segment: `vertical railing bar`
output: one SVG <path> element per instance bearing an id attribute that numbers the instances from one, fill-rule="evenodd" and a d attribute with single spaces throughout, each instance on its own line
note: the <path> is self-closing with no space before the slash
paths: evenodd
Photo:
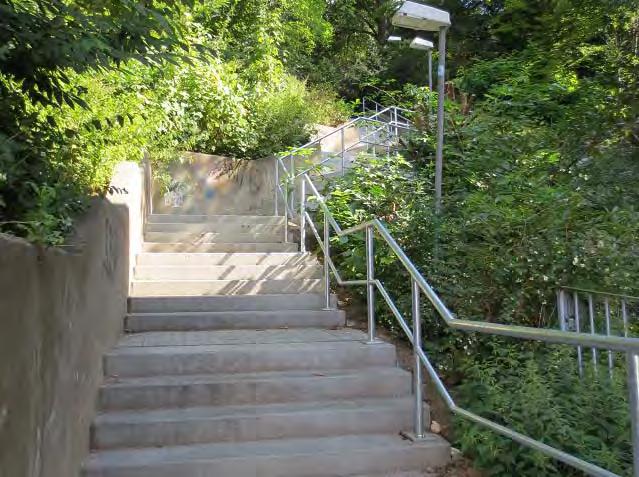
<path id="1" fill-rule="evenodd" d="M 579 297 L 578 292 L 573 292 L 574 306 L 574 311 L 576 330 L 577 333 L 581 333 L 580 317 L 579 302 Z M 577 346 L 578 365 L 578 369 L 580 377 L 583 377 L 583 365 L 582 346 Z"/>
<path id="2" fill-rule="evenodd" d="M 424 438 L 424 427 L 423 404 L 422 392 L 423 388 L 422 371 L 422 365 L 419 351 L 421 348 L 421 327 L 420 304 L 420 289 L 416 280 L 412 277 L 411 281 L 412 287 L 412 307 L 413 329 L 414 378 L 414 432 L 416 440 Z"/>
<path id="3" fill-rule="evenodd" d="M 300 252 L 305 253 L 306 251 L 306 186 L 306 182 L 302 176 L 300 183 L 300 214 L 299 218 L 300 234 Z"/>
<path id="4" fill-rule="evenodd" d="M 610 306 L 609 299 L 606 295 L 604 303 L 605 309 L 606 331 L 606 335 L 609 336 L 611 335 L 611 325 Z M 613 354 L 612 350 L 608 350 L 608 361 L 609 375 L 611 379 L 613 375 Z"/>
<path id="5" fill-rule="evenodd" d="M 595 322 L 594 303 L 592 294 L 588 294 L 589 323 L 590 321 L 590 333 L 595 336 L 596 333 Z M 592 357 L 593 369 L 595 376 L 598 374 L 598 365 L 597 350 L 594 346 L 592 349 L 591 347 Z"/>
<path id="6" fill-rule="evenodd" d="M 564 289 L 561 289 L 558 291 L 557 302 L 559 319 L 560 331 L 566 331 L 567 328 L 566 323 L 566 306 L 565 293 L 566 293 Z"/>
<path id="7" fill-rule="evenodd" d="M 627 309 L 626 300 L 622 298 L 621 303 L 621 311 L 624 329 L 624 336 L 627 337 L 629 336 L 628 320 Z"/>
<path id="8" fill-rule="evenodd" d="M 376 334 L 375 331 L 375 290 L 374 255 L 374 230 L 373 226 L 368 226 L 366 229 L 366 249 L 367 271 L 367 307 L 368 329 L 368 343 L 374 343 Z"/>
<path id="9" fill-rule="evenodd" d="M 295 190 L 296 186 L 295 179 L 295 161 L 293 153 L 291 153 L 289 158 L 291 182 L 289 186 L 291 187 L 290 196 L 290 208 L 293 215 L 295 211 Z"/>
<path id="10" fill-rule="evenodd" d="M 633 451 L 633 477 L 639 477 L 639 390 L 639 354 L 630 351 L 627 355 L 628 381 L 629 401 Z"/>
<path id="11" fill-rule="evenodd" d="M 288 228 L 289 208 L 288 204 L 289 196 L 289 178 L 286 174 L 286 183 L 284 189 L 284 243 L 288 243 Z"/>
<path id="12" fill-rule="evenodd" d="M 391 131 L 391 127 L 388 123 L 386 126 L 386 156 L 389 157 L 390 155 L 390 143 Z"/>
<path id="13" fill-rule="evenodd" d="M 324 310 L 331 310 L 331 302 L 330 298 L 331 293 L 330 286 L 330 239 L 330 226 L 327 213 L 328 212 L 324 211 L 324 255 L 325 253 L 324 262 L 324 303 L 325 305 Z"/>

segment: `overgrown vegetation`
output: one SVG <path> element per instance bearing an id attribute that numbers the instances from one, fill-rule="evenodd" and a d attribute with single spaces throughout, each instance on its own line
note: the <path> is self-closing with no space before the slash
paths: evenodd
<path id="1" fill-rule="evenodd" d="M 0 0 L 0 186 L 0 231 L 13 233 L 44 244 L 60 244 L 71 229 L 73 217 L 85 207 L 88 196 L 105 192 L 114 163 L 123 160 L 140 160 L 144 147 L 155 161 L 169 161 L 185 149 L 256 160 L 306 140 L 317 122 L 337 123 L 348 118 L 350 109 L 325 87 L 313 88 L 291 73 L 311 49 L 331 39 L 332 26 L 323 18 L 324 3 L 316 0 L 280 2 L 275 9 L 268 0 L 202 2 L 193 0 L 151 1 L 109 0 L 97 3 L 78 0 L 40 2 L 33 0 Z"/>
<path id="2" fill-rule="evenodd" d="M 101 0 L 0 0 L 0 230 L 46 244 L 62 244 L 89 195 L 103 193 L 115 162 L 140 159 L 144 147 L 156 161 L 171 161 L 184 149 L 256 160 L 305 141 L 314 123 L 336 124 L 352 114 L 347 102 L 368 94 L 384 102 L 402 103 L 415 111 L 420 133 L 410 141 L 403 156 L 386 159 L 363 157 L 358 167 L 330 187 L 330 202 L 339 222 L 346 227 L 376 214 L 386 220 L 393 234 L 455 313 L 464 318 L 545 327 L 554 326 L 554 292 L 561 283 L 636 293 L 639 276 L 639 5 L 636 0 L 496 0 L 476 1 L 442 0 L 436 4 L 451 11 L 453 19 L 448 65 L 455 98 L 447 103 L 444 213 L 439 218 L 433 214 L 433 134 L 429 111 L 425 54 L 386 41 L 391 33 L 410 38 L 413 32 L 393 31 L 389 20 L 398 0 L 211 0 Z M 425 305 L 425 346 L 461 405 L 624 475 L 630 475 L 629 425 L 622 369 L 609 381 L 604 372 L 578 380 L 573 349 L 451 333 Z M 488 476 L 577 476 L 571 469 L 461 420 L 455 427 L 455 441 Z M 388 250 L 376 265 L 378 275 L 406 311 L 410 308 L 407 277 Z M 364 277 L 364 246 L 360 238 L 334 244 L 340 267 L 352 277 Z M 381 302 L 377 313 L 389 328 L 397 327 Z"/>
<path id="3" fill-rule="evenodd" d="M 636 294 L 639 257 L 639 159 L 637 9 L 629 2 L 580 2 L 506 2 L 481 19 L 494 49 L 457 63 L 456 87 L 465 104 L 449 101 L 445 158 L 444 213 L 438 219 L 433 212 L 433 171 L 434 142 L 427 118 L 416 118 L 425 130 L 412 140 L 403 158 L 378 159 L 363 156 L 358 167 L 330 188 L 331 206 L 345 228 L 375 215 L 382 217 L 400 243 L 456 314 L 463 318 L 540 327 L 556 327 L 555 293 L 558 286 L 567 284 Z M 622 358 L 612 382 L 604 372 L 578 380 L 574 349 L 449 332 L 429 307 L 425 307 L 424 344 L 462 406 L 626 476 L 631 474 L 629 422 Z M 567 476 L 580 473 L 473 424 L 456 420 L 455 442 L 489 475 Z M 410 314 L 408 277 L 389 250 L 376 264 L 376 274 Z M 364 244 L 360 238 L 333 245 L 345 276 L 364 278 Z M 420 91 L 412 87 L 387 93 L 414 106 Z M 399 329 L 384 303 L 378 303 L 378 314 L 391 329 Z M 533 28 L 529 14 L 542 12 L 543 28 Z"/>

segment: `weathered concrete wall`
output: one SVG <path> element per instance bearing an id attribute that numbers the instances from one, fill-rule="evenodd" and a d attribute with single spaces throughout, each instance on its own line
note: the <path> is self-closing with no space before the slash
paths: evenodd
<path id="1" fill-rule="evenodd" d="M 128 236 L 129 274 L 130 280 L 133 275 L 136 255 L 142 251 L 145 219 L 149 212 L 148 197 L 147 193 L 151 186 L 151 172 L 148 163 L 142 166 L 134 162 L 121 162 L 116 165 L 114 169 L 111 183 L 112 189 L 109 199 L 111 203 L 124 206 L 128 212 Z"/>
<path id="2" fill-rule="evenodd" d="M 115 343 L 121 332 L 128 291 L 129 257 L 128 240 L 131 215 L 126 204 L 135 204 L 138 193 L 132 190 L 122 196 L 117 204 L 97 198 L 87 214 L 78 224 L 71 246 L 58 249 L 44 249 L 0 233 L 0 477 L 75 477 L 89 449 L 89 430 L 95 407 L 97 390 L 103 379 L 102 356 Z"/>
<path id="3" fill-rule="evenodd" d="M 217 215 L 239 214 L 268 215 L 273 213 L 274 205 L 274 162 L 272 158 L 252 161 L 230 159 L 225 157 L 195 153 L 185 153 L 183 161 L 172 164 L 169 168 L 169 173 L 178 190 L 168 195 L 155 183 L 153 197 L 153 212 L 167 214 L 194 214 Z"/>

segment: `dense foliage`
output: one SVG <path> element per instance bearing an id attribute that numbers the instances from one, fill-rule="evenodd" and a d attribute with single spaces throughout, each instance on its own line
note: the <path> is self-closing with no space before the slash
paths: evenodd
<path id="1" fill-rule="evenodd" d="M 412 32 L 393 30 L 390 19 L 398 0 L 146 0 L 0 0 L 0 230 L 48 244 L 62 243 L 90 195 L 104 192 L 115 162 L 140 159 L 145 148 L 156 162 L 169 162 L 185 149 L 254 160 L 306 141 L 314 123 L 334 124 L 351 114 L 346 102 L 367 93 L 384 102 L 401 102 L 416 112 L 414 119 L 420 130 L 399 156 L 388 159 L 364 157 L 356 168 L 330 186 L 330 203 L 344 227 L 378 215 L 455 312 L 465 318 L 537 326 L 555 326 L 554 293 L 560 283 L 636 293 L 639 274 L 639 5 L 637 0 L 441 0 L 436 4 L 450 10 L 453 20 L 448 62 L 451 98 L 447 105 L 444 213 L 433 215 L 433 139 L 424 53 L 386 42 L 391 33 L 410 39 Z M 628 417 L 621 368 L 609 382 L 604 374 L 577 379 L 573 349 L 450 333 L 425 304 L 425 345 L 461 405 L 624 475 L 629 473 Z M 571 469 L 466 422 L 457 421 L 454 439 L 488 476 L 576 476 Z M 408 281 L 392 254 L 381 246 L 376 272 L 406 312 L 409 308 Z M 364 277 L 364 241 L 356 238 L 335 244 L 336 257 L 345 275 Z M 377 313 L 391 330 L 397 327 L 381 302 Z"/>
<path id="2" fill-rule="evenodd" d="M 312 88 L 292 74 L 313 48 L 331 38 L 331 25 L 323 18 L 324 3 L 318 0 L 281 2 L 276 9 L 267 1 L 153 1 L 107 0 L 96 3 L 79 0 L 56 0 L 51 2 L 5 0 L 0 2 L 0 167 L 0 229 L 51 245 L 61 243 L 71 228 L 73 217 L 84 208 L 88 196 L 105 191 L 114 163 L 123 160 L 139 160 L 145 147 L 155 161 L 169 161 L 185 149 L 255 160 L 307 140 L 314 124 L 340 122 L 349 116 L 349 108 L 327 87 Z"/>
<path id="3" fill-rule="evenodd" d="M 483 13 L 481 30 L 495 47 L 487 52 L 471 50 L 476 57 L 459 59 L 454 83 L 465 103 L 448 102 L 445 166 L 444 212 L 440 218 L 433 214 L 433 137 L 428 117 L 415 117 L 423 132 L 412 139 L 403 157 L 382 159 L 363 156 L 351 173 L 329 187 L 331 206 L 344 227 L 376 215 L 384 218 L 395 237 L 456 314 L 463 318 L 544 327 L 556 327 L 555 293 L 558 286 L 567 284 L 636 294 L 639 271 L 639 119 L 639 59 L 637 55 L 638 9 L 630 2 L 579 2 L 506 2 Z M 629 419 L 622 358 L 612 383 L 603 372 L 578 380 L 574 350 L 450 332 L 429 306 L 425 306 L 425 345 L 461 405 L 623 475 L 630 475 Z M 460 419 L 455 428 L 455 441 L 487 475 L 566 476 L 580 473 Z M 410 305 L 407 275 L 393 255 L 379 244 L 383 255 L 376 264 L 376 273 L 409 315 Z M 340 266 L 346 276 L 364 278 L 364 245 L 360 238 L 334 244 Z M 427 95 L 412 86 L 388 93 L 425 112 L 416 102 Z M 378 303 L 378 313 L 391 329 L 399 329 L 384 303 Z M 529 23 L 543 20 L 543 27 Z"/>

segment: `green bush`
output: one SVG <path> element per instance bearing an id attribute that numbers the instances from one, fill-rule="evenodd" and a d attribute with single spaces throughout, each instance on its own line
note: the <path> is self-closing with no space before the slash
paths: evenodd
<path id="1" fill-rule="evenodd" d="M 58 0 L 51 2 L 24 2 L 0 6 L 4 40 L 0 55 L 0 230 L 50 245 L 60 244 L 71 229 L 74 216 L 85 208 L 88 196 L 105 193 L 114 164 L 122 160 L 140 160 L 143 147 L 150 152 L 159 172 L 184 149 L 256 160 L 307 140 L 314 123 L 343 114 L 343 105 L 329 95 L 312 94 L 303 82 L 286 72 L 285 59 L 310 55 L 309 45 L 330 40 L 331 29 L 322 16 L 325 5 L 321 1 L 285 2 L 276 8 L 266 1 L 239 4 L 222 0 L 214 2 L 150 1 L 141 6 L 120 0 L 108 0 L 98 9 L 74 0 Z"/>
<path id="2" fill-rule="evenodd" d="M 454 390 L 462 404 L 483 417 L 487 418 L 621 475 L 632 476 L 632 455 L 625 369 L 617 369 L 612 379 L 608 379 L 607 370 L 603 366 L 595 376 L 590 366 L 586 366 L 584 379 L 579 379 L 574 348 L 515 343 L 500 339 L 483 339 L 481 348 L 465 358 L 461 365 L 464 375 L 463 383 Z M 455 441 L 476 466 L 486 471 L 487 475 L 548 476 L 578 476 L 583 474 L 552 459 L 461 418 L 455 418 Z"/>
<path id="3" fill-rule="evenodd" d="M 590 127 L 593 117 L 585 112 L 592 104 L 606 101 L 597 84 L 579 82 L 570 105 L 546 114 L 533 86 L 512 87 L 508 96 L 490 96 L 466 116 L 449 104 L 445 157 L 444 212 L 438 219 L 433 212 L 433 137 L 428 131 L 411 141 L 406 160 L 362 157 L 356 167 L 328 187 L 329 204 L 342 225 L 350 226 L 376 215 L 385 220 L 396 239 L 458 317 L 538 327 L 556 327 L 555 292 L 559 285 L 569 284 L 634 293 L 639 272 L 638 259 L 639 214 L 636 208 L 639 176 L 632 143 L 627 141 L 622 131 L 609 128 L 617 117 L 598 115 L 606 124 Z M 441 375 L 451 386 L 460 405 L 623 475 L 629 473 L 629 420 L 623 380 L 626 371 L 620 367 L 612 384 L 589 376 L 582 382 L 577 379 L 574 350 L 559 350 L 522 342 L 507 342 L 451 332 L 427 305 L 424 306 L 424 342 Z M 536 476 L 579 475 L 566 467 L 474 425 L 457 420 L 455 439 L 478 467 L 495 476 L 525 475 Z M 406 313 L 410 310 L 409 280 L 398 261 L 379 241 L 376 274 Z M 365 272 L 364 245 L 361 237 L 334 242 L 335 259 L 346 277 L 362 278 Z M 378 316 L 385 325 L 401 333 L 384 303 L 378 303 Z M 598 409 L 607 411 L 592 419 Z M 506 107 L 520 104 L 518 111 Z"/>

